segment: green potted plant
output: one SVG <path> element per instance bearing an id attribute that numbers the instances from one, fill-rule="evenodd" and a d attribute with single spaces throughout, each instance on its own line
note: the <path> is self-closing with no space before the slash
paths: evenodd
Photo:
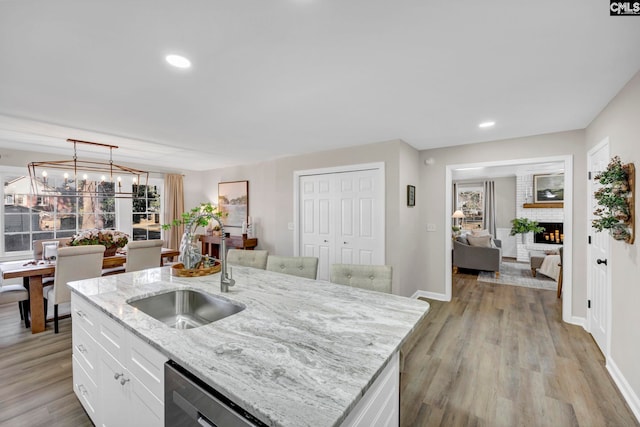
<path id="1" fill-rule="evenodd" d="M 185 229 L 180 244 L 180 253 L 178 260 L 183 264 L 185 269 L 195 269 L 202 259 L 202 253 L 198 235 L 196 231 L 198 227 L 206 227 L 212 220 L 218 223 L 223 234 L 224 228 L 222 222 L 222 217 L 226 215 L 218 211 L 217 207 L 209 203 L 201 203 L 201 204 L 182 214 L 181 218 L 173 220 L 171 223 L 162 225 L 162 229 L 168 229 L 174 226 L 184 225 Z"/>
<path id="2" fill-rule="evenodd" d="M 539 225 L 537 221 L 531 220 L 527 218 L 516 218 L 511 221 L 512 227 L 510 234 L 512 237 L 518 234 L 522 234 L 522 243 L 524 243 L 524 239 L 526 234 L 530 232 L 538 233 L 542 232 L 546 229 Z"/>
<path id="3" fill-rule="evenodd" d="M 608 229 L 613 239 L 631 242 L 632 236 L 630 228 L 628 224 L 631 214 L 629 197 L 630 193 L 629 176 L 630 165 L 623 165 L 619 157 L 615 156 L 610 161 L 605 170 L 597 174 L 594 178 L 603 186 L 593 193 L 598 206 L 594 212 L 597 218 L 592 221 L 593 227 L 599 232 Z"/>

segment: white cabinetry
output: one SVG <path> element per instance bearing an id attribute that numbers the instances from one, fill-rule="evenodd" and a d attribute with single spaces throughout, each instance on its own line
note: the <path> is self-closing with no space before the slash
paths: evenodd
<path id="1" fill-rule="evenodd" d="M 397 427 L 399 424 L 399 353 L 396 352 L 382 372 L 348 416 L 340 427 Z"/>
<path id="2" fill-rule="evenodd" d="M 95 425 L 107 427 L 111 426 L 134 425 L 138 427 L 164 425 L 164 406 L 163 402 L 164 386 L 164 364 L 167 358 L 77 295 L 72 294 L 73 344 L 73 373 L 74 391 Z"/>

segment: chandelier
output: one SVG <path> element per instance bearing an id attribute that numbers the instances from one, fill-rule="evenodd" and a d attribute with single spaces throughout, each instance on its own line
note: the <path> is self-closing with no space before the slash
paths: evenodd
<path id="1" fill-rule="evenodd" d="M 71 139 L 66 139 L 73 144 L 73 158 L 68 160 L 33 162 L 28 164 L 32 193 L 38 196 L 99 196 L 121 198 L 133 198 L 139 194 L 132 190 L 136 185 L 147 185 L 149 172 L 113 163 L 113 150 L 119 146 L 94 142 Z M 103 147 L 109 151 L 109 161 L 82 160 L 78 159 L 77 150 L 78 144 L 82 144 Z"/>

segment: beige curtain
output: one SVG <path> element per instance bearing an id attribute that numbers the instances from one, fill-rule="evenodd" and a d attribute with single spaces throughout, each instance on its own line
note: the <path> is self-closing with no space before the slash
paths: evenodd
<path id="1" fill-rule="evenodd" d="M 184 197 L 183 176 L 179 174 L 167 174 L 164 179 L 165 201 L 165 223 L 169 224 L 175 219 L 179 219 L 184 211 Z M 175 249 L 179 249 L 181 238 L 184 231 L 184 226 L 175 226 L 166 231 L 166 244 L 168 248 Z"/>

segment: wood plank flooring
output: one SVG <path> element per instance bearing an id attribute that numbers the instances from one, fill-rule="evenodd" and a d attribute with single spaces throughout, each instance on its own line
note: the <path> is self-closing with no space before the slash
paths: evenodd
<path id="1" fill-rule="evenodd" d="M 604 367 L 604 360 L 592 339 L 582 328 L 561 323 L 560 305 L 554 292 L 476 282 L 476 275 L 458 274 L 454 276 L 454 300 L 448 303 L 431 301 L 431 311 L 404 348 L 405 359 L 401 382 L 401 423 L 402 427 L 431 426 L 639 426 Z M 17 304 L 0 305 L 0 426 L 88 426 L 92 425 L 72 391 L 71 344 L 71 319 L 62 319 L 60 333 L 55 335 L 49 322 L 45 333 L 33 335 L 20 322 Z"/>
<path id="2" fill-rule="evenodd" d="M 542 290 L 477 282 L 475 274 L 455 274 L 453 282 L 453 300 L 448 303 L 430 300 L 431 310 L 404 351 L 405 357 L 401 383 L 401 426 L 427 426 L 635 426 L 639 425 L 604 367 L 604 358 L 590 335 L 581 328 L 561 322 L 561 304 L 554 291 Z"/>
<path id="3" fill-rule="evenodd" d="M 20 319 L 17 303 L 0 305 L 0 426 L 62 426 L 93 426 L 73 392 L 71 356 L 71 318 L 60 319 L 60 333 L 56 335 L 53 331 L 53 323 L 47 323 L 45 332 L 33 335 Z"/>

